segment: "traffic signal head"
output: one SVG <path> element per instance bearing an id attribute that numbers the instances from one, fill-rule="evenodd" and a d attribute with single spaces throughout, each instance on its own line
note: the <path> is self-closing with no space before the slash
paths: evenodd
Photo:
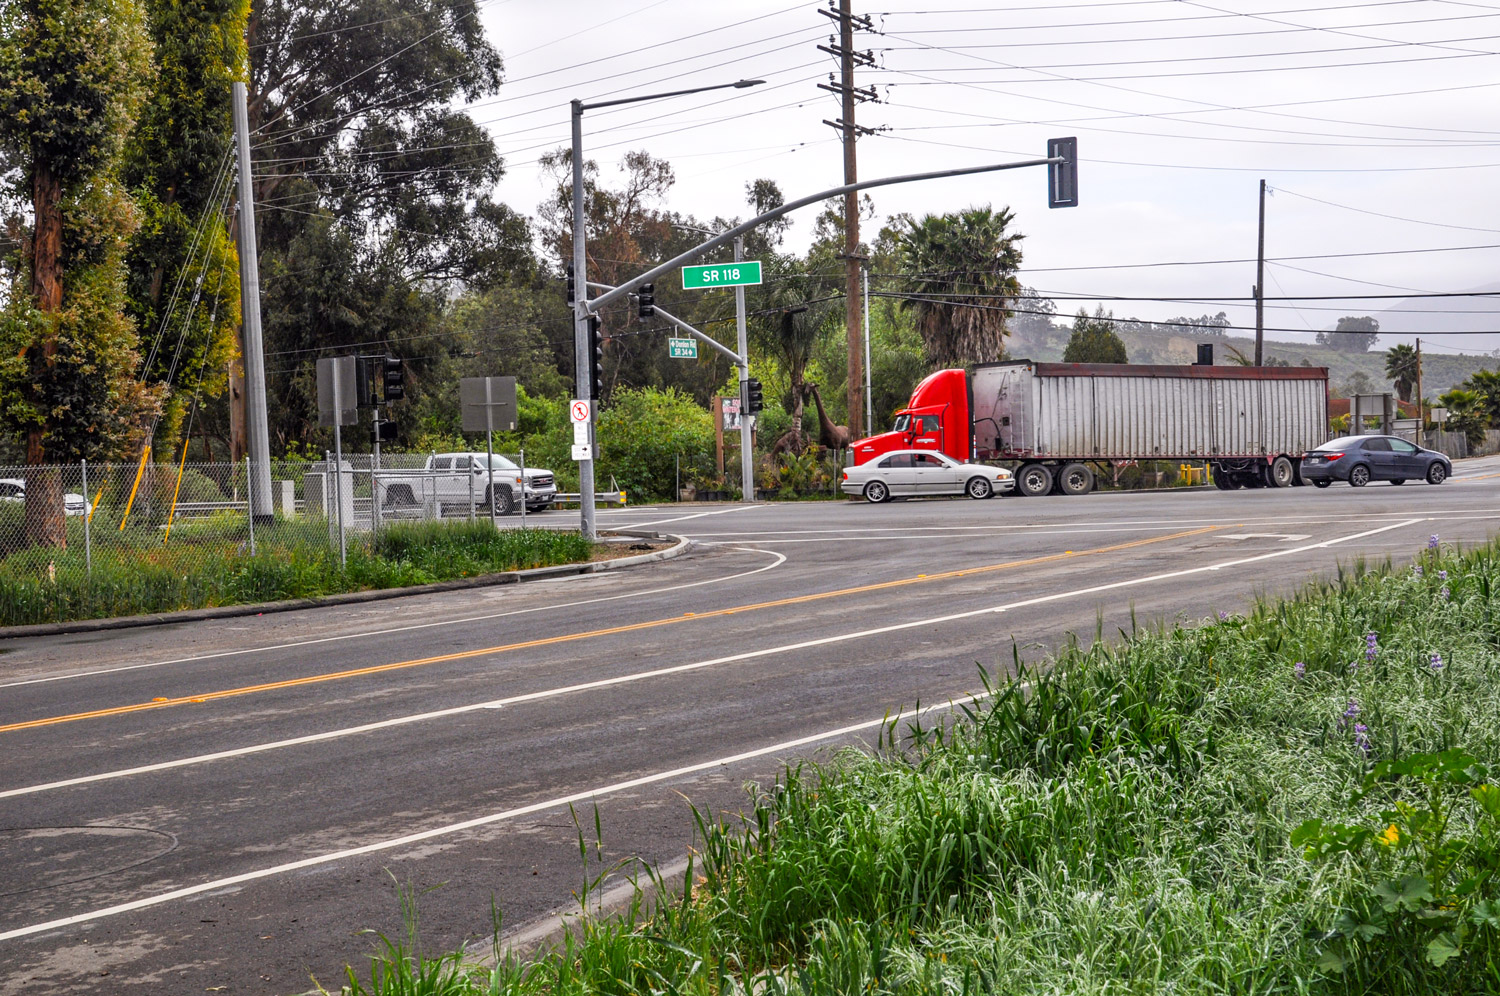
<path id="1" fill-rule="evenodd" d="M 574 304 L 576 300 L 575 268 L 573 262 L 568 262 L 566 269 L 566 302 L 570 305 Z"/>
<path id="2" fill-rule="evenodd" d="M 638 297 L 638 317 L 643 320 L 653 318 L 654 296 L 654 283 L 645 283 L 639 288 Z"/>
<path id="3" fill-rule="evenodd" d="M 761 382 L 757 379 L 751 378 L 746 383 L 747 402 L 746 406 L 749 414 L 754 414 L 764 410 L 763 394 Z"/>
<path id="4" fill-rule="evenodd" d="M 590 315 L 588 319 L 589 339 L 587 355 L 589 364 L 588 373 L 588 399 L 597 402 L 602 392 L 603 342 L 600 319 L 597 315 Z"/>
<path id="5" fill-rule="evenodd" d="M 1049 208 L 1073 207 L 1078 205 L 1077 166 L 1077 137 L 1048 139 L 1047 159 L 1060 158 L 1062 162 L 1048 163 Z"/>
<path id="6" fill-rule="evenodd" d="M 398 437 L 398 427 L 396 422 L 388 420 L 382 420 L 372 425 L 374 440 L 380 442 L 394 442 Z"/>
<path id="7" fill-rule="evenodd" d="M 399 358 L 386 356 L 383 361 L 383 376 L 384 400 L 388 402 L 404 398 L 404 361 Z"/>

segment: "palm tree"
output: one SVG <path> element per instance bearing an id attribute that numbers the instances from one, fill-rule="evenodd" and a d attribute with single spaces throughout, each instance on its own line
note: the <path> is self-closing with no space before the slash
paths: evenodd
<path id="1" fill-rule="evenodd" d="M 1490 427 L 1500 427 L 1500 370 L 1477 370 L 1461 385 L 1479 395 Z"/>
<path id="2" fill-rule="evenodd" d="M 914 313 L 929 362 L 944 367 L 997 360 L 1003 357 L 1009 305 L 1022 293 L 1015 273 L 1021 262 L 1020 234 L 1006 234 L 1014 214 L 1008 209 L 993 210 L 988 206 L 945 215 L 928 215 L 916 222 L 907 220 L 906 229 L 897 235 L 896 252 L 909 297 L 901 307 Z"/>
<path id="3" fill-rule="evenodd" d="M 1471 446 L 1479 446 L 1484 440 L 1488 421 L 1484 396 L 1477 391 L 1455 388 L 1438 397 L 1438 403 L 1448 409 L 1447 425 L 1450 430 L 1464 433 Z"/>
<path id="4" fill-rule="evenodd" d="M 1391 380 L 1401 401 L 1408 402 L 1413 401 L 1413 391 L 1418 379 L 1420 357 L 1410 344 L 1397 344 L 1386 351 L 1385 370 L 1387 378 Z"/>
<path id="5" fill-rule="evenodd" d="M 757 298 L 757 314 L 750 321 L 749 332 L 757 346 L 774 356 L 780 369 L 788 379 L 792 428 L 784 448 L 799 452 L 807 446 L 807 437 L 802 428 L 803 411 L 807 395 L 806 371 L 812 360 L 814 351 L 829 329 L 832 283 L 808 273 L 795 256 L 776 254 L 767 259 L 766 281 Z"/>

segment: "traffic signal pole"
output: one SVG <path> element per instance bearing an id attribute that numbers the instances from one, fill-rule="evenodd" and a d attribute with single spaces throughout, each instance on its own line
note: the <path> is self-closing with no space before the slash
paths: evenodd
<path id="1" fill-rule="evenodd" d="M 753 440 L 750 422 L 751 417 L 748 392 L 749 378 L 745 286 L 737 283 L 735 288 L 740 408 L 740 424 L 742 501 L 755 501 Z M 734 262 L 743 261 L 744 245 L 743 236 L 737 236 L 734 242 Z"/>
<path id="2" fill-rule="evenodd" d="M 593 456 L 597 400 L 591 397 L 590 359 L 588 354 L 592 347 L 589 325 L 590 303 L 588 299 L 585 236 L 586 231 L 584 177 L 582 149 L 582 118 L 584 103 L 575 98 L 571 101 L 573 266 L 577 287 L 574 304 L 575 338 L 575 375 L 576 397 L 590 402 L 590 416 L 587 423 L 590 459 L 578 461 L 581 514 L 580 532 L 589 542 L 597 539 Z"/>

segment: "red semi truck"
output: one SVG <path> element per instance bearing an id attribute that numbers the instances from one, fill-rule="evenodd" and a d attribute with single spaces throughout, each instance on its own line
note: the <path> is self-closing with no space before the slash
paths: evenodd
<path id="1" fill-rule="evenodd" d="M 1016 465 L 1017 494 L 1087 494 L 1094 487 L 1093 465 L 1146 460 L 1207 461 L 1215 484 L 1222 488 L 1300 485 L 1300 456 L 1327 440 L 1327 368 L 1040 363 L 1022 360 L 938 371 L 917 384 L 907 407 L 898 412 L 892 431 L 855 441 L 851 446 L 855 465 L 899 449 L 935 449 L 961 461 L 1003 461 Z"/>

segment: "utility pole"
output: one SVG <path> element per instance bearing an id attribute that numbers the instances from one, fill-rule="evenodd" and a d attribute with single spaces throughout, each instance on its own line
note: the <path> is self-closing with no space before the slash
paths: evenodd
<path id="1" fill-rule="evenodd" d="M 1418 337 L 1415 341 L 1416 367 L 1416 395 L 1418 410 L 1418 426 L 1416 436 L 1417 445 L 1421 446 L 1425 444 L 1425 421 L 1422 376 L 1421 347 L 1421 341 Z"/>
<path id="2" fill-rule="evenodd" d="M 247 94 L 245 83 L 234 82 L 232 96 L 233 122 L 238 153 L 239 195 L 238 227 L 242 298 L 242 348 L 245 378 L 247 445 L 254 481 L 247 483 L 252 504 L 250 510 L 252 517 L 268 522 L 272 515 L 268 420 L 263 346 L 261 330 L 258 282 L 258 264 L 248 123 Z"/>
<path id="3" fill-rule="evenodd" d="M 838 23 L 839 43 L 817 47 L 840 60 L 839 84 L 817 84 L 821 88 L 840 95 L 842 103 L 840 120 L 823 122 L 841 133 L 844 158 L 844 185 L 858 183 L 856 144 L 859 135 L 874 134 L 876 130 L 857 126 L 854 110 L 859 103 L 878 99 L 873 87 L 857 90 L 854 79 L 855 66 L 874 67 L 873 53 L 854 51 L 853 34 L 856 29 L 873 31 L 871 18 L 852 14 L 851 0 L 838 0 L 838 9 L 820 8 L 818 12 Z M 842 256 L 846 263 L 847 423 L 857 428 L 863 405 L 863 374 L 861 268 L 864 259 L 859 250 L 859 197 L 857 191 L 848 191 L 844 198 L 845 222 L 845 241 Z"/>
<path id="4" fill-rule="evenodd" d="M 748 383 L 749 379 L 748 361 L 747 322 L 744 284 L 735 284 L 737 334 L 740 411 L 740 433 L 742 501 L 753 502 L 755 498 L 753 465 L 754 459 L 750 420 Z M 737 236 L 734 242 L 734 259 L 737 263 L 743 260 L 744 248 L 744 236 Z"/>
<path id="5" fill-rule="evenodd" d="M 1262 178 L 1259 183 L 1259 213 L 1258 236 L 1257 269 L 1255 292 L 1256 324 L 1254 365 L 1258 367 L 1263 365 L 1264 318 L 1263 314 L 1264 294 L 1264 266 L 1266 181 Z"/>
<path id="6" fill-rule="evenodd" d="M 868 303 L 869 291 L 868 268 L 862 266 L 864 309 L 863 335 L 864 341 L 865 436 L 873 436 L 873 406 L 870 322 Z"/>

